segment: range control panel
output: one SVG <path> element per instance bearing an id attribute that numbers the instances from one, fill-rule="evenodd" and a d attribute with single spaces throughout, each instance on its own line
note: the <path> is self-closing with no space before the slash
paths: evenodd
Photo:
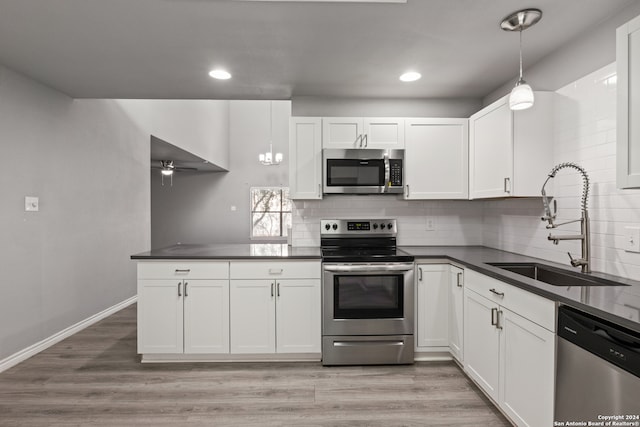
<path id="1" fill-rule="evenodd" d="M 395 235 L 397 232 L 397 223 L 395 219 L 360 220 L 355 220 L 335 219 L 333 220 L 321 220 L 321 226 L 320 235 L 327 235 Z"/>

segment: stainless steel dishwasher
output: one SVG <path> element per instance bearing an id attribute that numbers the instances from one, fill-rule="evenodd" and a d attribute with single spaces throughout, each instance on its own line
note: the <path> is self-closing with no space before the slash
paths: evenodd
<path id="1" fill-rule="evenodd" d="M 618 425 L 640 425 L 640 334 L 634 331 L 614 324 L 608 321 L 566 306 L 560 306 L 558 312 L 557 366 L 555 422 L 564 423 L 569 421 L 584 422 L 622 421 L 632 423 Z"/>

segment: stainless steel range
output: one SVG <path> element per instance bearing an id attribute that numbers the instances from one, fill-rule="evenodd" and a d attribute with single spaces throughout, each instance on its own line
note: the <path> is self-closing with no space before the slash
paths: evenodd
<path id="1" fill-rule="evenodd" d="M 368 220 L 336 220 L 321 220 L 321 242 L 323 261 L 323 282 L 322 295 L 323 325 L 322 353 L 323 365 L 409 364 L 414 362 L 414 258 L 396 248 L 397 224 L 394 219 Z"/>

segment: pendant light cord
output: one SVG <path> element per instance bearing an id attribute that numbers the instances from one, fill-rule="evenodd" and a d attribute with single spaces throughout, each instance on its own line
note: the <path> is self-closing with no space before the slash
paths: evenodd
<path id="1" fill-rule="evenodd" d="M 519 81 L 523 80 L 522 79 L 523 74 L 522 59 L 522 28 L 520 28 L 519 33 Z"/>

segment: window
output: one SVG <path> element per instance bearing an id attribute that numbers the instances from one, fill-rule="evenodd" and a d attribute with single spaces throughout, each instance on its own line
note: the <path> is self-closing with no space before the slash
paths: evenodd
<path id="1" fill-rule="evenodd" d="M 291 201 L 289 198 L 289 189 L 284 187 L 272 188 L 258 187 L 250 188 L 251 218 L 251 238 L 259 239 L 263 238 L 286 237 L 288 228 L 291 227 Z"/>

